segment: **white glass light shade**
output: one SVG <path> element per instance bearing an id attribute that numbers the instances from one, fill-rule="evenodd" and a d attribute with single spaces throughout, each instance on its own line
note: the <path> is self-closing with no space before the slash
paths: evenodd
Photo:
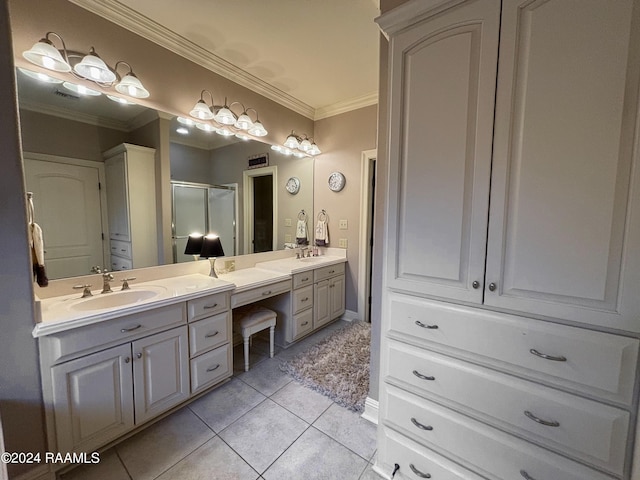
<path id="1" fill-rule="evenodd" d="M 209 107 L 203 100 L 199 100 L 195 105 L 194 108 L 190 111 L 190 115 L 195 118 L 203 120 L 211 120 L 214 116 Z"/>
<path id="2" fill-rule="evenodd" d="M 23 52 L 23 57 L 32 63 L 51 70 L 61 72 L 71 72 L 71 67 L 64 59 L 59 51 L 50 43 L 47 40 L 43 39 L 38 42 L 29 50 Z"/>
<path id="3" fill-rule="evenodd" d="M 111 100 L 117 103 L 119 103 L 125 105 L 136 105 L 136 103 L 124 98 L 111 95 L 107 94 L 106 96 Z"/>
<path id="4" fill-rule="evenodd" d="M 116 79 L 116 75 L 106 64 L 92 49 L 91 53 L 85 56 L 82 61 L 75 65 L 73 69 L 78 75 L 93 81 L 103 83 L 113 83 Z"/>
<path id="5" fill-rule="evenodd" d="M 300 142 L 300 143 L 298 148 L 304 152 L 308 152 L 311 147 L 311 142 L 306 138 Z"/>
<path id="6" fill-rule="evenodd" d="M 191 119 L 179 116 L 177 119 L 178 122 L 184 125 L 191 126 L 195 124 L 196 123 L 192 120 Z"/>
<path id="7" fill-rule="evenodd" d="M 208 132 L 212 132 L 216 130 L 216 128 L 209 124 L 208 124 L 197 122 L 196 124 L 196 128 Z"/>
<path id="8" fill-rule="evenodd" d="M 146 90 L 140 81 L 133 73 L 129 73 L 123 77 L 121 81 L 115 87 L 117 91 L 123 94 L 128 95 L 135 98 L 147 98 L 150 94 L 148 90 Z"/>
<path id="9" fill-rule="evenodd" d="M 189 134 L 189 130 L 187 128 L 183 127 L 178 127 L 176 130 L 176 132 L 182 135 L 187 135 Z"/>
<path id="10" fill-rule="evenodd" d="M 314 143 L 312 143 L 310 148 L 307 153 L 314 156 L 317 155 L 319 155 L 321 152 L 318 146 Z"/>
<path id="11" fill-rule="evenodd" d="M 234 125 L 236 121 L 236 116 L 228 107 L 224 106 L 224 107 L 220 108 L 216 114 L 215 113 L 214 119 L 219 123 L 225 125 Z"/>
<path id="12" fill-rule="evenodd" d="M 235 134 L 236 137 L 242 140 L 246 141 L 251 139 L 252 138 L 243 133 L 238 132 L 238 133 Z"/>
<path id="13" fill-rule="evenodd" d="M 63 81 L 49 75 L 42 73 L 33 71 L 19 67 L 18 70 L 24 74 L 30 77 L 45 83 L 58 84 L 63 83 Z"/>
<path id="14" fill-rule="evenodd" d="M 221 135 L 226 137 L 236 135 L 232 131 L 225 127 L 221 128 L 219 128 L 215 130 L 217 134 Z"/>
<path id="15" fill-rule="evenodd" d="M 90 88 L 84 87 L 86 86 L 65 81 L 63 84 L 63 87 L 73 92 L 81 95 L 94 96 L 100 96 L 101 92 Z"/>
<path id="16" fill-rule="evenodd" d="M 238 118 L 234 125 L 234 127 L 235 127 L 242 130 L 248 130 L 253 126 L 253 122 L 249 116 L 245 113 L 242 113 Z"/>
<path id="17" fill-rule="evenodd" d="M 307 157 L 307 153 L 306 155 L 304 152 L 297 150 L 298 151 L 293 151 L 293 155 L 298 158 L 302 158 Z"/>
<path id="18" fill-rule="evenodd" d="M 299 142 L 297 138 L 292 134 L 290 134 L 287 138 L 284 143 L 284 146 L 290 149 L 294 149 L 299 147 Z"/>
<path id="19" fill-rule="evenodd" d="M 257 120 L 258 121 L 254 122 L 251 128 L 249 128 L 248 133 L 254 136 L 260 137 L 265 136 L 266 136 L 268 132 L 267 131 L 264 127 L 261 122 Z"/>

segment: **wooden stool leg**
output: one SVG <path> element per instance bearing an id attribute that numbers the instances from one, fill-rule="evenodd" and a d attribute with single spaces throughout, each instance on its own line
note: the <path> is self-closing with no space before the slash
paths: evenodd
<path id="1" fill-rule="evenodd" d="M 270 329 L 270 358 L 273 358 L 274 356 L 274 336 L 275 326 L 271 326 Z"/>
<path id="2" fill-rule="evenodd" d="M 249 336 L 247 336 L 243 338 L 244 342 L 244 356 L 245 372 L 249 370 Z"/>

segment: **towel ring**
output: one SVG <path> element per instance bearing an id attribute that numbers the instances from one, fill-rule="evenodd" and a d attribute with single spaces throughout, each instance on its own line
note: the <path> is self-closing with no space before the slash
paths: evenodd
<path id="1" fill-rule="evenodd" d="M 322 221 L 326 221 L 328 220 L 328 216 L 325 210 L 323 209 L 318 215 L 318 220 Z"/>
<path id="2" fill-rule="evenodd" d="M 307 216 L 306 217 L 306 212 L 303 210 L 301 210 L 297 216 L 298 220 L 306 220 Z"/>

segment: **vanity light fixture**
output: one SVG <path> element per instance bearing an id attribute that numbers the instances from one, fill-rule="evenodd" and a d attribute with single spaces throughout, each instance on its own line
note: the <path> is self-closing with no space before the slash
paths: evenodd
<path id="1" fill-rule="evenodd" d="M 63 87 L 77 94 L 82 95 L 94 96 L 98 96 L 103 95 L 99 91 L 86 87 L 83 85 L 76 84 L 71 82 L 65 81 L 63 83 Z"/>
<path id="2" fill-rule="evenodd" d="M 29 77 L 40 81 L 46 83 L 59 84 L 64 82 L 61 80 L 46 74 L 29 70 L 21 67 L 17 69 Z"/>
<path id="3" fill-rule="evenodd" d="M 176 130 L 177 133 L 183 135 L 187 135 L 189 134 L 189 130 L 187 128 L 183 127 L 178 127 Z"/>
<path id="4" fill-rule="evenodd" d="M 231 136 L 236 134 L 245 132 L 253 136 L 259 137 L 266 136 L 268 133 L 264 126 L 259 120 L 258 114 L 256 110 L 252 108 L 247 108 L 240 102 L 233 102 L 228 106 L 226 96 L 223 106 L 216 106 L 211 91 L 205 89 L 201 91 L 200 99 L 196 103 L 188 115 L 199 120 L 212 121 L 218 124 L 213 130 L 205 129 L 208 131 L 214 131 L 219 134 L 225 136 Z M 232 110 L 234 105 L 240 105 L 242 108 L 242 113 L 238 115 Z M 256 119 L 254 122 L 249 114 L 252 110 L 255 113 Z M 210 103 L 205 100 L 205 93 L 209 95 Z"/>
<path id="5" fill-rule="evenodd" d="M 106 94 L 107 98 L 117 103 L 119 103 L 125 105 L 136 105 L 136 103 L 122 97 L 114 96 L 115 95 Z"/>
<path id="6" fill-rule="evenodd" d="M 299 135 L 292 131 L 287 137 L 282 147 L 278 146 L 271 147 L 275 150 L 285 154 L 293 154 L 298 157 L 301 158 L 305 156 L 315 156 L 320 154 L 321 152 L 319 148 L 314 141 L 305 134 Z M 273 147 L 279 147 L 282 149 L 279 150 Z M 285 151 L 289 149 L 289 152 Z"/>
<path id="7" fill-rule="evenodd" d="M 104 88 L 114 87 L 119 93 L 135 98 L 146 98 L 150 95 L 136 76 L 130 64 L 119 60 L 113 68 L 106 64 L 99 56 L 92 46 L 88 54 L 68 50 L 62 37 L 54 32 L 47 32 L 45 36 L 29 50 L 23 52 L 23 57 L 30 62 L 46 69 L 62 73 L 70 73 L 79 78 L 89 80 Z M 118 73 L 118 69 L 122 65 L 129 69 L 122 78 Z M 62 48 L 58 49 L 54 44 L 52 38 L 57 39 Z"/>

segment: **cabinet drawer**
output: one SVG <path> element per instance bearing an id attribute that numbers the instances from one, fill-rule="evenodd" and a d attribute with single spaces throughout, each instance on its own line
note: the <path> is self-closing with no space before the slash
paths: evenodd
<path id="1" fill-rule="evenodd" d="M 133 268 L 132 261 L 133 260 L 118 257 L 112 254 L 111 259 L 111 271 L 119 271 L 130 270 Z"/>
<path id="2" fill-rule="evenodd" d="M 232 372 L 231 347 L 227 344 L 197 357 L 190 361 L 191 371 L 191 392 L 192 394 L 211 386 L 227 377 L 231 376 Z"/>
<path id="3" fill-rule="evenodd" d="M 307 271 L 309 272 L 304 272 L 293 275 L 293 289 L 297 289 L 304 286 L 313 284 L 314 276 L 313 271 Z"/>
<path id="4" fill-rule="evenodd" d="M 305 335 L 311 331 L 313 327 L 313 309 L 308 309 L 294 316 L 293 327 L 293 339 L 290 341 L 296 340 Z"/>
<path id="5" fill-rule="evenodd" d="M 313 286 L 309 284 L 309 286 L 302 288 L 293 291 L 293 313 L 295 314 L 313 306 Z"/>
<path id="6" fill-rule="evenodd" d="M 603 333 L 510 315 L 493 313 L 489 311 L 445 304 L 391 294 L 387 314 L 394 320 L 389 323 L 388 336 L 427 346 L 431 349 L 444 351 L 443 347 L 456 349 L 456 356 L 486 363 L 571 390 L 597 396 L 627 405 L 631 405 L 638 352 L 638 340 L 626 337 Z M 556 361 L 544 358 L 540 355 L 563 357 L 567 361 Z"/>
<path id="7" fill-rule="evenodd" d="M 388 382 L 440 401 L 444 404 L 477 416 L 502 428 L 533 439 L 570 456 L 601 467 L 619 475 L 623 473 L 625 452 L 629 422 L 628 412 L 485 368 L 405 345 L 390 342 L 388 364 Z M 549 426 L 537 422 L 534 418 L 558 422 L 559 426 Z"/>
<path id="8" fill-rule="evenodd" d="M 228 311 L 223 313 L 194 322 L 189 324 L 189 334 L 190 356 L 193 357 L 229 341 L 230 312 Z"/>
<path id="9" fill-rule="evenodd" d="M 345 263 L 339 263 L 337 264 L 328 266 L 320 268 L 314 270 L 314 283 L 337 275 L 344 274 L 345 270 Z"/>
<path id="10" fill-rule="evenodd" d="M 224 311 L 229 309 L 228 293 L 219 293 L 188 301 L 187 303 L 188 307 L 188 321 L 191 321 L 207 317 Z"/>
<path id="11" fill-rule="evenodd" d="M 415 472 L 416 471 L 431 477 L 422 477 L 440 480 L 484 480 L 483 478 L 452 462 L 424 446 L 418 444 L 388 428 L 384 428 L 384 435 L 379 439 L 376 466 L 384 474 L 390 476 L 394 469 L 396 464 L 400 467 L 398 473 L 395 478 L 408 479 L 421 479 Z"/>
<path id="12" fill-rule="evenodd" d="M 232 295 L 231 304 L 233 308 L 262 300 L 291 290 L 291 280 L 285 280 L 273 284 L 244 291 L 239 293 L 235 293 Z"/>
<path id="13" fill-rule="evenodd" d="M 98 323 L 54 334 L 47 337 L 52 343 L 51 351 L 55 352 L 52 361 L 65 360 L 82 352 L 101 347 L 106 347 L 117 342 L 122 342 L 164 329 L 171 326 L 178 325 L 186 322 L 186 316 L 184 302 L 144 312 Z"/>
<path id="14" fill-rule="evenodd" d="M 489 478 L 512 479 L 526 478 L 564 480 L 611 480 L 611 477 L 515 437 L 442 407 L 391 387 L 383 387 L 386 413 L 385 423 L 405 433 L 415 440 L 466 466 Z"/>
<path id="15" fill-rule="evenodd" d="M 111 240 L 110 243 L 111 254 L 120 257 L 131 260 L 132 258 L 132 254 L 131 243 L 122 241 L 115 240 Z"/>

